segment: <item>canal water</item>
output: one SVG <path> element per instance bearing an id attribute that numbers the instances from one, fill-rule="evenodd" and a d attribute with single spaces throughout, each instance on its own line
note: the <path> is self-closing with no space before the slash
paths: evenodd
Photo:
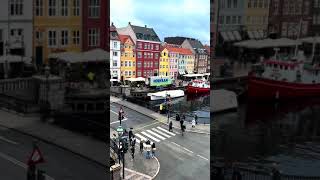
<path id="1" fill-rule="evenodd" d="M 320 176 L 320 99 L 306 99 L 302 101 L 293 101 L 286 103 L 241 102 L 237 112 L 215 115 L 211 126 L 215 127 L 213 135 L 211 137 L 211 143 L 214 143 L 212 154 L 213 158 L 222 160 L 226 162 L 232 162 L 236 161 L 252 166 L 268 167 L 276 164 L 283 174 L 309 176 Z"/>
<path id="2" fill-rule="evenodd" d="M 181 115 L 184 114 L 186 118 L 186 121 L 190 121 L 191 122 L 193 118 L 194 120 L 195 113 L 198 117 L 198 123 L 201 123 L 206 124 L 210 123 L 210 95 L 194 96 L 185 95 L 184 97 L 172 99 L 171 103 L 172 105 L 170 108 L 170 116 L 174 118 L 177 113 Z M 127 99 L 130 101 L 137 104 L 150 109 L 156 112 L 160 112 L 160 104 L 165 103 L 165 101 L 163 100 L 151 101 L 147 101 L 140 99 Z"/>

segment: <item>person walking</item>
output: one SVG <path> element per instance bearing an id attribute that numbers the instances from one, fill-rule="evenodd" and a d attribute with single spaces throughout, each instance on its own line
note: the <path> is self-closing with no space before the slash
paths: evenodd
<path id="1" fill-rule="evenodd" d="M 140 154 L 144 153 L 143 152 L 144 144 L 144 140 L 141 140 L 140 143 Z"/>
<path id="2" fill-rule="evenodd" d="M 131 152 L 132 160 L 131 161 L 135 160 L 134 159 L 135 149 L 135 145 L 131 145 Z"/>
<path id="3" fill-rule="evenodd" d="M 156 147 L 155 146 L 155 142 L 153 142 L 151 147 L 152 151 L 152 158 L 155 157 L 155 153 Z"/>
<path id="4" fill-rule="evenodd" d="M 181 132 L 181 133 L 183 137 L 184 127 L 184 121 L 182 120 L 180 120 Z"/>
<path id="5" fill-rule="evenodd" d="M 132 128 L 133 130 L 132 126 L 129 131 L 129 137 L 130 145 L 132 140 L 132 139 L 134 135 L 133 136 Z"/>
<path id="6" fill-rule="evenodd" d="M 169 132 L 173 131 L 172 130 L 172 128 L 173 124 L 172 121 L 170 121 L 169 126 Z"/>
<path id="7" fill-rule="evenodd" d="M 179 114 L 176 114 L 176 121 L 180 121 L 180 117 Z"/>
<path id="8" fill-rule="evenodd" d="M 196 124 L 196 122 L 194 118 L 192 121 L 192 128 L 194 128 Z"/>
<path id="9" fill-rule="evenodd" d="M 198 117 L 196 113 L 194 118 L 195 120 L 195 124 L 198 124 Z"/>
<path id="10" fill-rule="evenodd" d="M 146 158 L 149 159 L 150 159 L 151 151 L 151 147 L 149 139 L 146 144 L 145 146 L 146 150 Z M 149 144 L 148 142 L 149 141 Z"/>

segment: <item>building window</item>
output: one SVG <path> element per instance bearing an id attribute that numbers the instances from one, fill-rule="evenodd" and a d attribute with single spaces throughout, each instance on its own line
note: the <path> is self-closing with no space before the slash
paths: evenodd
<path id="1" fill-rule="evenodd" d="M 263 0 L 258 0 L 259 2 L 258 6 L 259 8 L 263 8 Z"/>
<path id="2" fill-rule="evenodd" d="M 147 56 L 147 53 L 145 51 L 144 53 L 144 57 L 146 60 Z"/>
<path id="3" fill-rule="evenodd" d="M 135 67 L 136 65 L 136 63 L 134 62 L 132 62 L 132 66 Z"/>
<path id="4" fill-rule="evenodd" d="M 157 53 L 154 54 L 156 60 L 157 59 L 158 59 L 159 54 Z"/>
<path id="5" fill-rule="evenodd" d="M 227 8 L 231 8 L 231 0 L 227 0 Z"/>
<path id="6" fill-rule="evenodd" d="M 100 16 L 100 0 L 90 0 L 89 3 L 89 17 L 94 17 L 96 18 Z"/>
<path id="7" fill-rule="evenodd" d="M 142 63 L 140 62 L 142 61 L 138 61 L 137 63 L 137 67 L 140 68 L 141 68 Z"/>
<path id="8" fill-rule="evenodd" d="M 268 8 L 269 6 L 269 2 L 268 1 L 270 0 L 264 0 L 264 8 Z"/>
<path id="9" fill-rule="evenodd" d="M 63 30 L 62 32 L 61 30 L 61 45 L 64 46 L 68 45 L 68 31 L 67 30 Z"/>
<path id="10" fill-rule="evenodd" d="M 141 49 L 142 49 L 142 43 L 140 41 L 138 44 L 138 48 Z"/>
<path id="11" fill-rule="evenodd" d="M 116 50 L 117 48 L 117 42 L 113 42 L 115 43 L 113 45 Z"/>
<path id="12" fill-rule="evenodd" d="M 113 54 L 114 57 L 117 57 L 118 56 L 118 52 L 114 51 Z"/>
<path id="13" fill-rule="evenodd" d="M 298 0 L 298 2 L 297 2 L 295 7 L 296 7 L 295 13 L 298 15 L 301 15 L 302 11 L 302 0 Z"/>
<path id="14" fill-rule="evenodd" d="M 80 16 L 80 0 L 73 0 L 73 8 L 72 6 L 73 12 L 73 16 Z"/>
<path id="15" fill-rule="evenodd" d="M 135 76 L 135 71 L 132 71 L 132 75 Z"/>
<path id="16" fill-rule="evenodd" d="M 232 16 L 232 24 L 237 24 L 237 16 Z"/>
<path id="17" fill-rule="evenodd" d="M 304 15 L 308 15 L 310 10 L 310 2 L 308 1 L 304 1 L 304 12 L 303 10 L 304 14 Z"/>
<path id="18" fill-rule="evenodd" d="M 43 0 L 36 0 L 35 11 L 35 15 L 38 16 L 43 16 Z"/>
<path id="19" fill-rule="evenodd" d="M 252 6 L 252 0 L 248 0 L 248 8 L 251 8 Z"/>
<path id="20" fill-rule="evenodd" d="M 137 71 L 137 76 L 140 77 L 141 77 L 142 74 L 141 71 Z"/>
<path id="21" fill-rule="evenodd" d="M 279 11 L 279 0 L 274 0 L 273 5 L 274 6 L 273 9 L 274 9 L 273 13 L 274 15 L 278 15 Z"/>
<path id="22" fill-rule="evenodd" d="M 128 63 L 126 60 L 124 64 L 126 64 L 123 66 L 127 67 L 128 66 L 127 62 Z"/>
<path id="23" fill-rule="evenodd" d="M 156 50 L 159 50 L 159 45 L 154 46 L 156 47 Z"/>
<path id="24" fill-rule="evenodd" d="M 239 17 L 238 15 L 238 24 L 241 24 L 241 20 L 242 20 L 240 15 Z"/>
<path id="25" fill-rule="evenodd" d="M 226 16 L 226 24 L 230 24 L 231 22 L 231 17 L 230 16 Z"/>
<path id="26" fill-rule="evenodd" d="M 68 16 L 68 0 L 60 0 L 61 10 L 60 8 L 61 12 L 61 16 Z"/>
<path id="27" fill-rule="evenodd" d="M 43 32 L 37 31 L 36 32 L 36 40 L 38 41 L 42 41 L 43 39 Z"/>
<path id="28" fill-rule="evenodd" d="M 138 58 L 142 58 L 142 52 L 138 52 Z"/>
<path id="29" fill-rule="evenodd" d="M 77 31 L 73 31 L 73 38 L 72 36 L 73 40 L 73 44 L 76 45 L 80 45 L 80 32 L 78 29 Z"/>
<path id="30" fill-rule="evenodd" d="M 283 36 L 287 36 L 287 25 L 288 27 L 287 22 L 283 22 L 282 25 L 282 30 L 281 35 Z"/>
<path id="31" fill-rule="evenodd" d="M 147 63 L 145 61 L 144 63 L 144 67 L 147 67 Z"/>
<path id="32" fill-rule="evenodd" d="M 113 60 L 113 66 L 116 67 L 117 67 L 117 60 Z"/>
<path id="33" fill-rule="evenodd" d="M 257 1 L 259 0 L 253 0 L 253 7 L 256 8 L 258 7 L 258 2 Z"/>
<path id="34" fill-rule="evenodd" d="M 147 43 L 144 44 L 144 49 L 147 49 L 148 47 Z"/>
<path id="35" fill-rule="evenodd" d="M 57 4 L 56 0 L 49 0 L 49 3 L 48 6 L 49 4 L 48 11 L 49 16 L 56 16 Z"/>
<path id="36" fill-rule="evenodd" d="M 23 15 L 23 0 L 10 0 L 10 15 L 14 16 L 19 15 Z"/>
<path id="37" fill-rule="evenodd" d="M 284 15 L 288 15 L 289 13 L 289 0 L 284 0 L 283 5 L 283 13 Z"/>
<path id="38" fill-rule="evenodd" d="M 238 0 L 233 0 L 233 7 L 236 8 L 237 8 Z"/>
<path id="39" fill-rule="evenodd" d="M 48 31 L 48 46 L 51 47 L 58 45 L 57 44 L 57 39 L 56 41 L 57 36 L 56 35 L 56 31 Z"/>
<path id="40" fill-rule="evenodd" d="M 89 29 L 89 35 L 88 33 L 89 39 L 89 46 L 98 46 L 100 43 L 100 33 L 99 29 L 92 28 L 94 29 Z"/>

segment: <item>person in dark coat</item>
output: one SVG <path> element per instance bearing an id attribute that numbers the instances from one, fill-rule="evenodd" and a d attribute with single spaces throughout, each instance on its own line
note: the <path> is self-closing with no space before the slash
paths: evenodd
<path id="1" fill-rule="evenodd" d="M 196 113 L 194 119 L 195 117 L 195 123 L 198 124 L 198 117 Z"/>
<path id="2" fill-rule="evenodd" d="M 151 147 L 152 149 L 152 157 L 156 156 L 155 155 L 155 149 L 156 151 L 155 143 L 153 142 Z"/>
<path id="3" fill-rule="evenodd" d="M 130 128 L 129 133 L 129 140 L 131 145 L 132 137 L 133 139 L 133 134 L 132 129 L 134 128 Z"/>
<path id="4" fill-rule="evenodd" d="M 169 132 L 173 131 L 172 130 L 173 125 L 172 121 L 170 121 L 169 126 Z"/>
<path id="5" fill-rule="evenodd" d="M 135 148 L 135 146 L 133 145 L 131 146 L 131 150 L 132 162 L 134 160 Z"/>
<path id="6" fill-rule="evenodd" d="M 180 117 L 179 114 L 176 114 L 176 121 L 180 121 Z"/>
<path id="7" fill-rule="evenodd" d="M 140 142 L 140 154 L 142 154 L 143 150 L 143 145 L 144 141 L 142 139 Z"/>

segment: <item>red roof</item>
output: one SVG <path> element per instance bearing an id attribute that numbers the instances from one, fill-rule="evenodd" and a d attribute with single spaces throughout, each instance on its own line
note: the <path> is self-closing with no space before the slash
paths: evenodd
<path id="1" fill-rule="evenodd" d="M 133 44 L 133 41 L 129 35 L 123 35 L 119 34 L 119 38 L 121 42 L 121 43 L 125 43 L 129 38 Z"/>
<path id="2" fill-rule="evenodd" d="M 192 55 L 192 51 L 188 49 L 184 48 L 170 47 L 171 46 L 167 47 L 165 48 L 167 48 L 169 52 L 175 52 L 186 55 Z"/>

